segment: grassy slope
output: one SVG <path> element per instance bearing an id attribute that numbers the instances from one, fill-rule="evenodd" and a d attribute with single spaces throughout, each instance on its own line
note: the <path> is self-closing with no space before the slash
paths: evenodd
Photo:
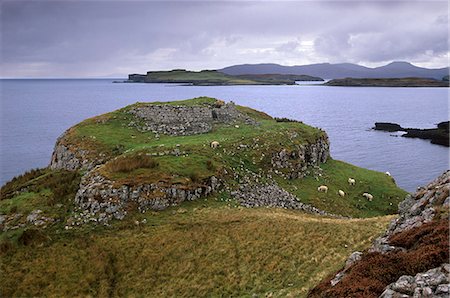
<path id="1" fill-rule="evenodd" d="M 360 168 L 340 161 L 329 159 L 327 163 L 322 165 L 323 172 L 321 177 L 317 180 L 310 175 L 302 179 L 286 180 L 279 179 L 279 184 L 300 198 L 302 202 L 310 204 L 327 211 L 347 216 L 356 217 L 364 217 L 377 216 L 383 214 L 393 214 L 397 212 L 398 203 L 405 198 L 406 192 L 398 188 L 392 178 L 382 173 Z M 317 186 L 326 184 L 329 188 L 328 193 L 317 192 Z M 375 197 L 371 203 L 361 195 L 365 192 L 368 192 Z M 350 186 L 347 181 L 349 177 L 354 178 L 356 182 L 355 186 Z M 339 197 L 338 190 L 343 190 L 346 194 L 345 198 Z"/>
<path id="2" fill-rule="evenodd" d="M 78 230 L 66 231 L 54 227 L 46 230 L 46 235 L 28 242 L 28 246 L 13 244 L 13 248 L 2 254 L 0 266 L 3 274 L 0 292 L 2 296 L 75 296 L 79 295 L 106 296 L 121 296 L 130 295 L 190 297 L 195 296 L 250 296 L 255 293 L 260 294 L 273 293 L 277 296 L 293 295 L 304 296 L 308 290 L 326 276 L 340 267 L 345 259 L 352 251 L 367 248 L 371 240 L 385 228 L 389 217 L 365 219 L 345 220 L 322 218 L 291 211 L 267 209 L 248 209 L 237 207 L 225 200 L 210 198 L 183 204 L 183 208 L 174 207 L 164 211 L 136 215 L 115 223 L 109 228 L 96 228 L 95 232 L 88 226 Z M 136 226 L 132 221 L 147 218 L 146 225 Z M 18 236 L 9 234 L 13 238 Z"/>

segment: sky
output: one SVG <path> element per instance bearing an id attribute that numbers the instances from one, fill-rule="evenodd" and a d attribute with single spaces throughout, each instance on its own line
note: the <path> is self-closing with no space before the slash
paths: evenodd
<path id="1" fill-rule="evenodd" d="M 449 66 L 449 1 L 339 1 L 151 1 L 42 1 L 0 0 L 1 42 L 0 77 L 95 77 L 110 76 L 123 77 L 129 73 L 145 73 L 150 70 L 166 70 L 176 68 L 183 68 L 192 70 L 215 69 L 237 64 L 252 63 L 276 63 L 284 65 L 298 65 L 318 63 L 356 63 L 371 67 L 379 66 L 395 61 L 407 61 L 422 67 L 437 68 Z"/>

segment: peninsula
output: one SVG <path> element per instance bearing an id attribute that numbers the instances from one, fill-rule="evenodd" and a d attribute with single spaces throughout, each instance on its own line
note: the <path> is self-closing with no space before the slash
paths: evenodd
<path id="1" fill-rule="evenodd" d="M 214 70 L 205 70 L 197 72 L 179 69 L 168 71 L 149 71 L 146 75 L 140 74 L 130 74 L 126 82 L 133 83 L 166 83 L 189 84 L 197 86 L 237 85 L 292 85 L 296 84 L 296 81 L 323 81 L 322 78 L 305 75 L 264 74 L 236 75 L 230 75 Z"/>
<path id="2" fill-rule="evenodd" d="M 13 179 L 0 189 L 0 250 L 2 274 L 1 296 L 70 296 L 75 293 L 82 296 L 142 296 L 245 296 L 255 293 L 261 296 L 271 293 L 276 296 L 303 296 L 325 276 L 332 274 L 352 251 L 368 249 L 371 240 L 384 229 L 391 217 L 385 215 L 396 214 L 397 205 L 406 195 L 389 175 L 357 167 L 331 158 L 327 133 L 298 121 L 284 118 L 273 118 L 262 112 L 212 98 L 202 97 L 183 101 L 137 103 L 109 113 L 88 119 L 70 128 L 57 140 L 49 167 L 30 171 Z"/>

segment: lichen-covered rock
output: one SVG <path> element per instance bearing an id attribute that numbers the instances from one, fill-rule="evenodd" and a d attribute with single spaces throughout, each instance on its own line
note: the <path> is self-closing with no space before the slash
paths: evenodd
<path id="1" fill-rule="evenodd" d="M 445 298 L 449 297 L 450 269 L 450 264 L 443 264 L 442 266 L 431 269 L 423 273 L 419 273 L 414 276 L 403 275 L 397 281 L 387 286 L 385 290 L 380 296 L 380 298 L 388 298 L 403 297 L 407 298 L 418 297 L 440 297 Z"/>

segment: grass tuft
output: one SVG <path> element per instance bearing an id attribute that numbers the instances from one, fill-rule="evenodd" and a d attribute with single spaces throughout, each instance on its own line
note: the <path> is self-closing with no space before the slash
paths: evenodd
<path id="1" fill-rule="evenodd" d="M 107 171 L 114 173 L 127 173 L 137 169 L 143 168 L 148 169 L 153 169 L 158 167 L 159 163 L 152 158 L 148 156 L 144 155 L 135 155 L 133 156 L 126 156 L 120 157 L 109 162 L 106 166 Z"/>

